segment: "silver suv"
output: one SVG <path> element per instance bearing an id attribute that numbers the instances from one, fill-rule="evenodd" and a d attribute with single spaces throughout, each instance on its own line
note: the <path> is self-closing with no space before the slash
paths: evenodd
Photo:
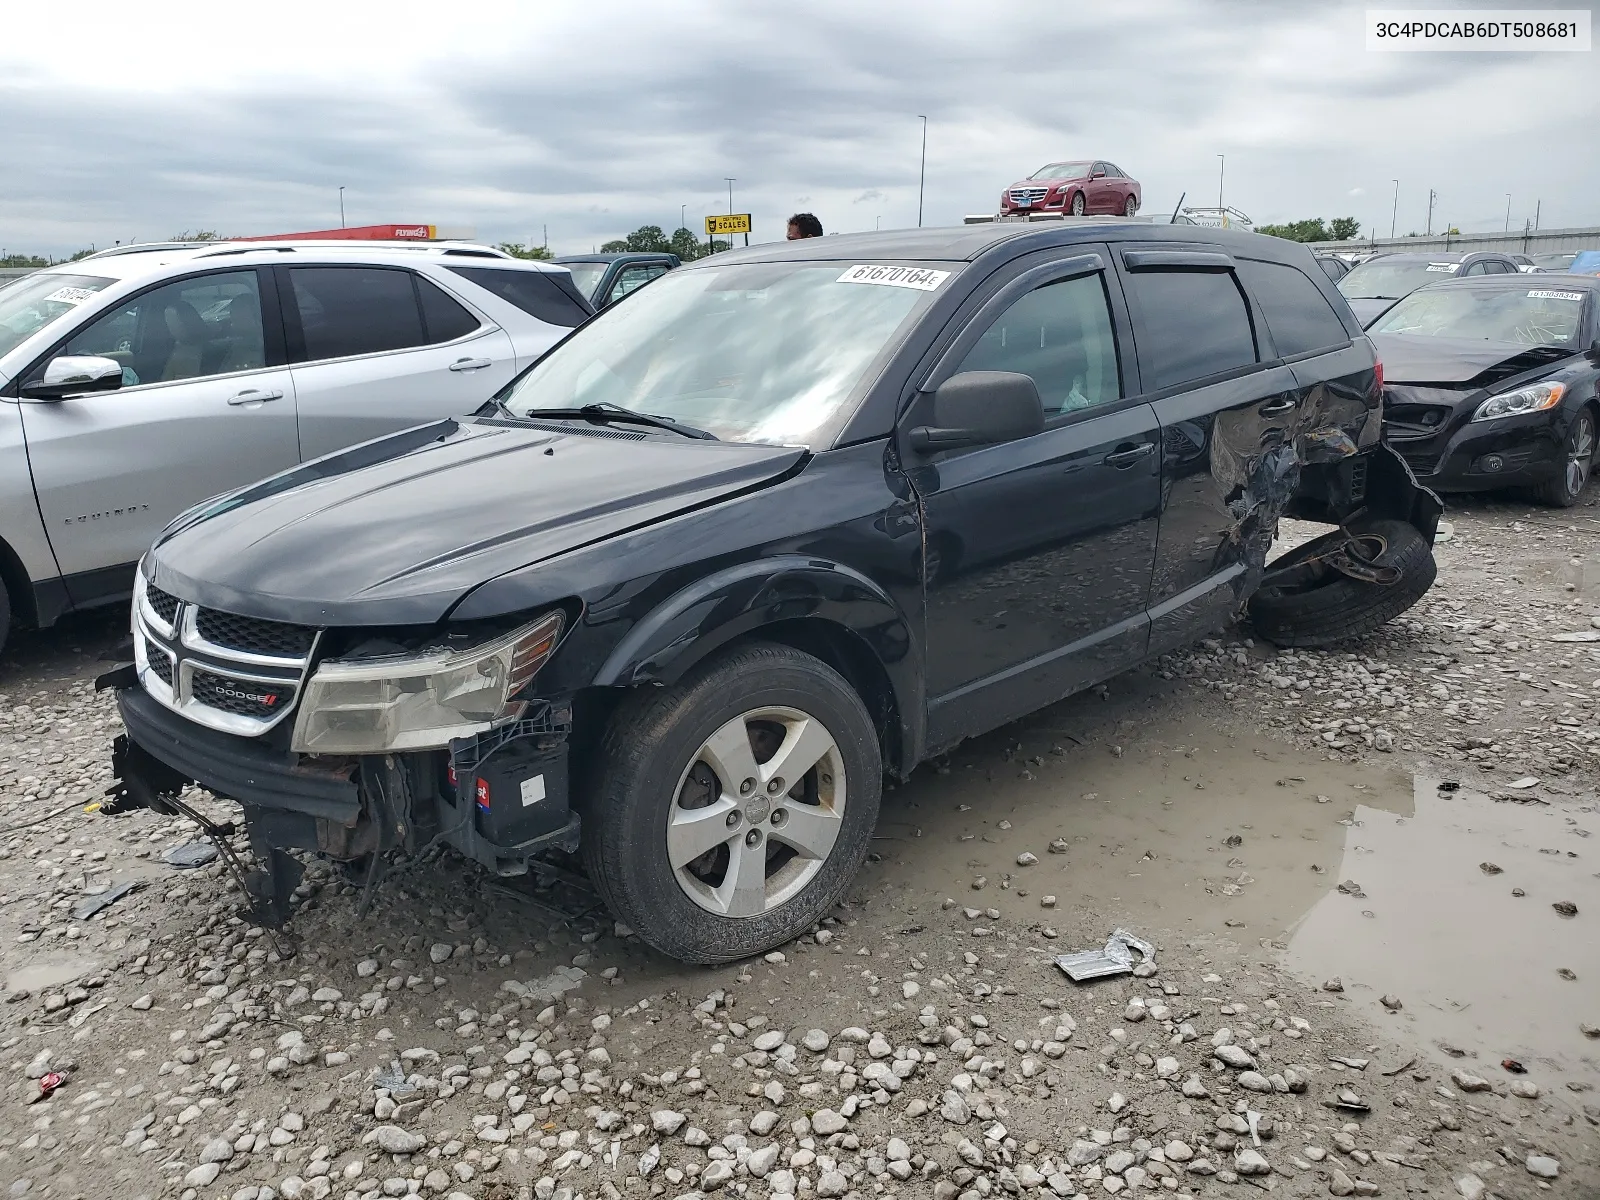
<path id="1" fill-rule="evenodd" d="M 0 645 L 12 620 L 47 627 L 65 612 L 127 598 L 136 562 L 170 518 L 211 496 L 396 429 L 475 409 L 592 311 L 565 268 L 519 261 L 486 247 L 307 241 L 169 244 L 112 250 L 33 274 L 0 289 Z"/>

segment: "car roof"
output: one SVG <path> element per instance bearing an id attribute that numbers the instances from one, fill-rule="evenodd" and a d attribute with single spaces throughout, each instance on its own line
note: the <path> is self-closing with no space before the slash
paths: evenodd
<path id="1" fill-rule="evenodd" d="M 1474 288 L 1482 290 L 1558 289 L 1565 290 L 1581 290 L 1600 294 L 1600 276 L 1576 275 L 1551 272 L 1541 272 L 1534 274 L 1524 273 L 1476 276 L 1467 278 L 1454 277 L 1439 281 L 1429 287 Z"/>
<path id="2" fill-rule="evenodd" d="M 686 264 L 683 269 L 753 262 L 818 260 L 864 262 L 874 260 L 928 261 L 971 261 L 1008 242 L 1016 253 L 1079 242 L 1124 241 L 1165 241 L 1208 244 L 1247 257 L 1285 259 L 1298 244 L 1253 233 L 1191 225 L 1169 225 L 1111 217 L 1070 217 L 1052 222 L 995 222 L 970 225 L 856 233 L 767 243 L 721 253 Z"/>
<path id="3" fill-rule="evenodd" d="M 573 255 L 563 255 L 550 260 L 559 265 L 574 263 L 611 263 L 624 260 L 639 260 L 662 261 L 674 259 L 679 256 L 669 252 L 616 252 Z"/>
<path id="4" fill-rule="evenodd" d="M 1464 262 L 1471 258 L 1482 257 L 1513 258 L 1510 254 L 1498 251 L 1478 251 L 1462 252 L 1456 251 L 1429 253 L 1418 251 L 1406 251 L 1381 254 L 1368 261 L 1375 262 Z"/>
<path id="5" fill-rule="evenodd" d="M 565 269 L 545 262 L 517 259 L 491 247 L 469 243 L 441 242 L 427 243 L 309 239 L 289 241 L 220 241 L 138 244 L 101 251 L 72 262 L 56 264 L 44 270 L 57 273 L 103 276 L 125 281 L 153 276 L 176 264 L 223 265 L 233 260 L 245 265 L 292 261 L 299 256 L 324 262 L 345 260 L 384 265 L 414 264 L 421 261 L 549 271 Z"/>

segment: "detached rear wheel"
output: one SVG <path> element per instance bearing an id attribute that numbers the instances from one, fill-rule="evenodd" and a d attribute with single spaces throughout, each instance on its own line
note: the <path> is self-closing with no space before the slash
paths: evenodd
<path id="1" fill-rule="evenodd" d="M 1433 584 L 1437 569 L 1428 543 L 1416 528 L 1399 520 L 1372 520 L 1351 528 L 1356 544 L 1351 556 L 1379 573 L 1393 569 L 1399 576 L 1390 584 L 1354 578 L 1331 567 L 1323 567 L 1292 583 L 1263 585 L 1250 600 L 1248 607 L 1253 626 L 1266 640 L 1283 647 L 1322 648 L 1374 631 L 1415 604 Z M 1336 549 L 1346 538 L 1342 530 L 1306 542 L 1268 565 L 1269 572 L 1305 563 Z"/>
<path id="2" fill-rule="evenodd" d="M 881 788 L 881 759 L 874 726 L 861 700 L 845 680 L 820 660 L 787 647 L 761 644 L 740 649 L 665 691 L 643 695 L 617 712 L 604 740 L 601 782 L 584 822 L 585 854 L 591 878 L 617 917 L 657 950 L 684 961 L 709 964 L 733 961 L 767 951 L 805 932 L 843 895 L 864 860 L 877 817 Z"/>

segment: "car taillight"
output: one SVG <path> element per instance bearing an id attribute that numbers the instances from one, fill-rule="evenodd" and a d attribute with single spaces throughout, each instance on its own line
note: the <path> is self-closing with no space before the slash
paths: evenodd
<path id="1" fill-rule="evenodd" d="M 1384 368 L 1381 360 L 1377 360 L 1374 366 L 1374 395 L 1381 398 L 1384 388 Z"/>

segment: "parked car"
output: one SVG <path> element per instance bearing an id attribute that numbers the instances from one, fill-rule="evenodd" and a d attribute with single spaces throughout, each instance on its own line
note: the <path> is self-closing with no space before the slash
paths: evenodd
<path id="1" fill-rule="evenodd" d="M 1452 281 L 1416 290 L 1368 328 L 1385 364 L 1384 427 L 1389 440 L 1424 484 L 1442 491 L 1470 491 L 1527 485 L 1546 503 L 1567 508 L 1577 502 L 1589 480 L 1596 458 L 1600 419 L 1600 278 L 1542 274 Z"/>
<path id="2" fill-rule="evenodd" d="M 1536 269 L 1541 272 L 1566 273 L 1576 257 L 1576 251 L 1567 253 L 1554 253 L 1534 255 L 1531 257 Z"/>
<path id="3" fill-rule="evenodd" d="M 1431 254 L 1407 252 L 1381 255 L 1358 266 L 1339 281 L 1338 286 L 1363 326 L 1367 326 L 1396 302 L 1418 288 L 1446 278 L 1518 273 L 1518 266 L 1510 256 L 1496 252 L 1444 253 Z"/>
<path id="4" fill-rule="evenodd" d="M 465 246 L 313 243 L 209 243 L 126 247 L 37 272 L 0 293 L 0 645 L 13 618 L 47 627 L 66 611 L 127 599 L 135 563 L 168 519 L 198 501 L 343 447 L 441 416 L 472 411 L 593 310 L 563 268 L 519 262 L 494 250 Z"/>
<path id="5" fill-rule="evenodd" d="M 1037 212 L 1061 212 L 1073 215 L 1108 214 L 1132 216 L 1138 211 L 1142 198 L 1140 183 L 1104 159 L 1050 163 L 1002 192 L 1001 215 Z"/>
<path id="6" fill-rule="evenodd" d="M 667 253 L 598 253 L 587 255 L 563 256 L 553 260 L 556 264 L 567 267 L 572 273 L 575 284 L 589 299 L 595 310 L 600 309 L 682 264 L 678 255 Z"/>
<path id="7" fill-rule="evenodd" d="M 1579 252 L 1574 255 L 1572 261 L 1567 268 L 1567 272 L 1572 274 L 1593 276 L 1600 275 L 1600 251 L 1590 250 Z"/>
<path id="8" fill-rule="evenodd" d="M 591 880 L 617 916 L 662 952 L 698 963 L 737 960 L 797 937 L 836 903 L 868 852 L 884 773 L 904 779 L 920 761 L 1222 626 L 1248 601 L 1257 631 L 1288 644 L 1321 645 L 1380 626 L 1428 589 L 1439 504 L 1379 440 L 1380 371 L 1371 344 L 1304 246 L 1246 234 L 1113 222 L 924 229 L 767 244 L 686 265 L 587 323 L 472 417 L 444 420 L 320 460 L 199 507 L 171 523 L 142 561 L 130 664 L 108 674 L 126 730 L 113 755 L 122 805 L 176 806 L 188 781 L 238 802 L 264 865 L 255 882 L 262 912 L 281 920 L 299 868 L 287 848 L 311 849 L 380 873 L 371 857 L 446 841 L 493 873 L 514 875 L 549 847 L 582 848 Z M 1266 559 L 1281 514 L 1338 526 L 1269 569 Z"/>
<path id="9" fill-rule="evenodd" d="M 1330 281 L 1337 283 L 1353 269 L 1353 264 L 1342 258 L 1329 254 L 1316 254 L 1316 261 Z"/>

